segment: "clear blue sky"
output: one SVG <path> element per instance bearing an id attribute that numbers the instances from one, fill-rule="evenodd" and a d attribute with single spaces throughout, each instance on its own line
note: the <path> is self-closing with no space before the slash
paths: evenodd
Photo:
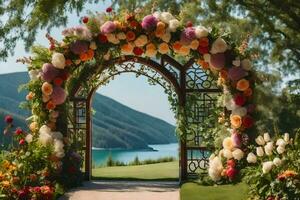
<path id="1" fill-rule="evenodd" d="M 174 114 L 170 110 L 169 101 L 168 103 L 167 97 L 160 86 L 150 86 L 147 82 L 146 78 L 142 77 L 136 79 L 134 74 L 123 74 L 117 77 L 106 86 L 99 88 L 98 92 L 102 94 L 112 98 L 119 102 L 139 111 L 146 113 L 164 120 L 172 124 L 175 124 Z M 20 63 L 16 63 L 16 59 L 21 57 L 31 55 L 27 52 L 25 52 L 23 42 L 19 41 L 15 50 L 15 55 L 8 58 L 7 62 L 0 62 L 0 74 L 24 71 L 26 71 L 26 66 Z M 81 14 L 81 16 L 84 16 L 88 10 L 95 11 L 104 11 L 111 4 L 99 2 L 98 6 L 93 5 L 93 6 L 88 5 L 85 10 Z M 46 30 L 40 30 L 37 39 L 36 43 L 41 45 L 48 46 L 48 40 L 44 37 L 46 33 Z M 74 13 L 70 13 L 69 21 L 67 27 L 78 25 L 80 16 L 78 16 Z M 58 40 L 62 39 L 61 32 L 65 27 L 54 28 L 50 33 L 51 35 Z"/>

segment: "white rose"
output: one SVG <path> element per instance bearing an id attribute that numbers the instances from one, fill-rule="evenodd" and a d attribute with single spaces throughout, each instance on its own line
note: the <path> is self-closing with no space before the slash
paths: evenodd
<path id="1" fill-rule="evenodd" d="M 162 12 L 159 17 L 161 17 L 159 19 L 163 22 L 167 24 L 169 24 L 170 21 L 174 19 L 175 19 L 173 15 L 171 13 L 167 12 Z"/>
<path id="2" fill-rule="evenodd" d="M 258 136 L 255 140 L 258 145 L 264 145 L 265 143 L 264 138 L 262 136 Z"/>
<path id="3" fill-rule="evenodd" d="M 46 133 L 41 133 L 39 136 L 38 141 L 44 146 L 50 145 L 53 141 L 53 138 L 51 137 L 52 136 Z"/>
<path id="4" fill-rule="evenodd" d="M 269 133 L 264 133 L 263 137 L 265 142 L 269 142 L 270 141 L 270 137 Z"/>
<path id="5" fill-rule="evenodd" d="M 233 151 L 232 154 L 233 158 L 237 160 L 241 160 L 244 156 L 244 153 L 241 149 L 237 149 Z"/>
<path id="6" fill-rule="evenodd" d="M 32 134 L 28 134 L 27 136 L 26 134 L 25 140 L 27 143 L 31 143 L 33 139 L 33 135 Z"/>
<path id="7" fill-rule="evenodd" d="M 65 65 L 65 58 L 63 54 L 61 53 L 53 53 L 52 58 L 52 62 L 53 66 L 59 69 L 64 69 Z"/>
<path id="8" fill-rule="evenodd" d="M 258 147 L 257 146 L 256 151 L 257 156 L 262 157 L 264 154 L 263 148 L 262 147 Z"/>
<path id="9" fill-rule="evenodd" d="M 268 142 L 264 147 L 264 148 L 266 155 L 270 156 L 271 154 L 272 156 L 273 151 L 272 153 L 273 149 L 273 142 Z"/>
<path id="10" fill-rule="evenodd" d="M 278 146 L 276 149 L 276 151 L 279 153 L 277 154 L 281 154 L 285 152 L 285 147 L 283 146 Z"/>
<path id="11" fill-rule="evenodd" d="M 273 164 L 278 167 L 279 166 L 282 164 L 282 160 L 277 157 L 273 159 Z"/>
<path id="12" fill-rule="evenodd" d="M 262 169 L 264 174 L 269 173 L 273 167 L 273 162 L 272 161 L 268 161 L 261 164 L 263 165 Z"/>
<path id="13" fill-rule="evenodd" d="M 180 25 L 180 23 L 177 19 L 173 19 L 169 21 L 169 25 L 168 29 L 172 32 L 175 32 Z"/>
<path id="14" fill-rule="evenodd" d="M 219 157 L 214 157 L 214 158 L 210 160 L 209 164 L 209 168 L 208 173 L 212 180 L 215 181 L 219 181 L 221 178 L 221 174 L 223 170 L 224 169 L 221 161 Z"/>
<path id="15" fill-rule="evenodd" d="M 171 37 L 171 36 L 170 32 L 167 31 L 161 38 L 164 42 L 168 43 L 170 41 Z"/>
<path id="16" fill-rule="evenodd" d="M 289 143 L 289 133 L 285 133 L 284 136 L 284 141 L 287 143 Z"/>
<path id="17" fill-rule="evenodd" d="M 212 153 L 209 158 L 209 161 L 214 159 L 216 156 L 214 153 Z"/>
<path id="18" fill-rule="evenodd" d="M 251 61 L 248 59 L 243 59 L 241 62 L 241 64 L 242 68 L 248 71 L 252 68 L 252 66 Z"/>
<path id="19" fill-rule="evenodd" d="M 276 141 L 276 145 L 279 146 L 285 147 L 286 143 L 284 139 L 281 138 Z"/>
<path id="20" fill-rule="evenodd" d="M 40 70 L 30 70 L 28 73 L 31 80 L 37 80 L 39 78 Z"/>
<path id="21" fill-rule="evenodd" d="M 211 52 L 212 54 L 221 53 L 222 53 L 226 51 L 228 47 L 227 46 L 226 42 L 221 38 L 219 38 L 215 40 L 212 45 L 210 53 Z"/>
<path id="22" fill-rule="evenodd" d="M 255 154 L 251 152 L 250 152 L 247 157 L 247 162 L 250 163 L 256 163 L 257 162 L 257 158 Z"/>
<path id="23" fill-rule="evenodd" d="M 242 117 L 246 115 L 247 113 L 247 109 L 244 107 L 236 106 L 234 110 L 232 110 L 232 114 L 234 115 L 238 115 Z"/>
<path id="24" fill-rule="evenodd" d="M 223 152 L 223 156 L 228 159 L 231 159 L 233 156 L 231 151 L 227 149 L 224 149 Z"/>
<path id="25" fill-rule="evenodd" d="M 50 135 L 51 134 L 51 130 L 50 127 L 46 126 L 48 125 L 44 125 L 42 126 L 41 126 L 39 130 L 39 134 L 49 134 Z"/>
<path id="26" fill-rule="evenodd" d="M 198 38 L 207 37 L 209 32 L 208 29 L 202 26 L 197 26 L 195 29 L 196 37 Z"/>
<path id="27" fill-rule="evenodd" d="M 62 141 L 58 140 L 54 140 L 54 151 L 56 156 L 60 158 L 64 157 L 65 153 L 64 155 L 64 145 Z"/>
<path id="28" fill-rule="evenodd" d="M 222 142 L 223 146 L 223 148 L 228 150 L 232 150 L 234 147 L 233 141 L 232 141 L 231 137 L 227 137 L 223 140 L 223 144 Z"/>

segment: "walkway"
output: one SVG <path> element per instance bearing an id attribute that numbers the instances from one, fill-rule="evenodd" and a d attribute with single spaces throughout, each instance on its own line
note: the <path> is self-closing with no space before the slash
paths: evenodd
<path id="1" fill-rule="evenodd" d="M 59 200 L 179 200 L 179 187 L 177 182 L 167 182 L 137 181 L 96 181 L 92 182 L 85 182 L 82 187 L 70 191 L 63 197 Z"/>

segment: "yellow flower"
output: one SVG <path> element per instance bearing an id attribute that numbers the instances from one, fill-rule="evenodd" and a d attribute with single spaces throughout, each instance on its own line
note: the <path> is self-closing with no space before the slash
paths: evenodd
<path id="1" fill-rule="evenodd" d="M 9 169 L 10 165 L 10 162 L 8 160 L 4 160 L 2 164 L 2 165 L 5 169 Z"/>
<path id="2" fill-rule="evenodd" d="M 169 51 L 169 47 L 167 43 L 161 43 L 158 48 L 158 51 L 162 54 L 167 54 Z"/>
<path id="3" fill-rule="evenodd" d="M 10 182 L 8 181 L 2 181 L 1 184 L 3 187 L 9 187 L 10 186 Z"/>

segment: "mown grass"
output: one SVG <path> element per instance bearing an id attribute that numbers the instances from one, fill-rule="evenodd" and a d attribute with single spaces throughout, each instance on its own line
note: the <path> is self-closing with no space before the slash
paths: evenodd
<path id="1" fill-rule="evenodd" d="M 136 180 L 178 180 L 179 170 L 179 165 L 178 161 L 174 161 L 172 162 L 168 162 L 152 164 L 132 166 L 123 166 L 105 167 L 93 169 L 92 172 L 93 179 L 113 179 Z"/>
<path id="2" fill-rule="evenodd" d="M 248 188 L 246 184 L 244 183 L 239 183 L 235 185 L 229 185 L 209 186 L 205 186 L 195 183 L 189 182 L 191 183 L 186 183 L 181 186 L 180 195 L 180 200 L 246 200 L 247 198 L 247 192 Z"/>

